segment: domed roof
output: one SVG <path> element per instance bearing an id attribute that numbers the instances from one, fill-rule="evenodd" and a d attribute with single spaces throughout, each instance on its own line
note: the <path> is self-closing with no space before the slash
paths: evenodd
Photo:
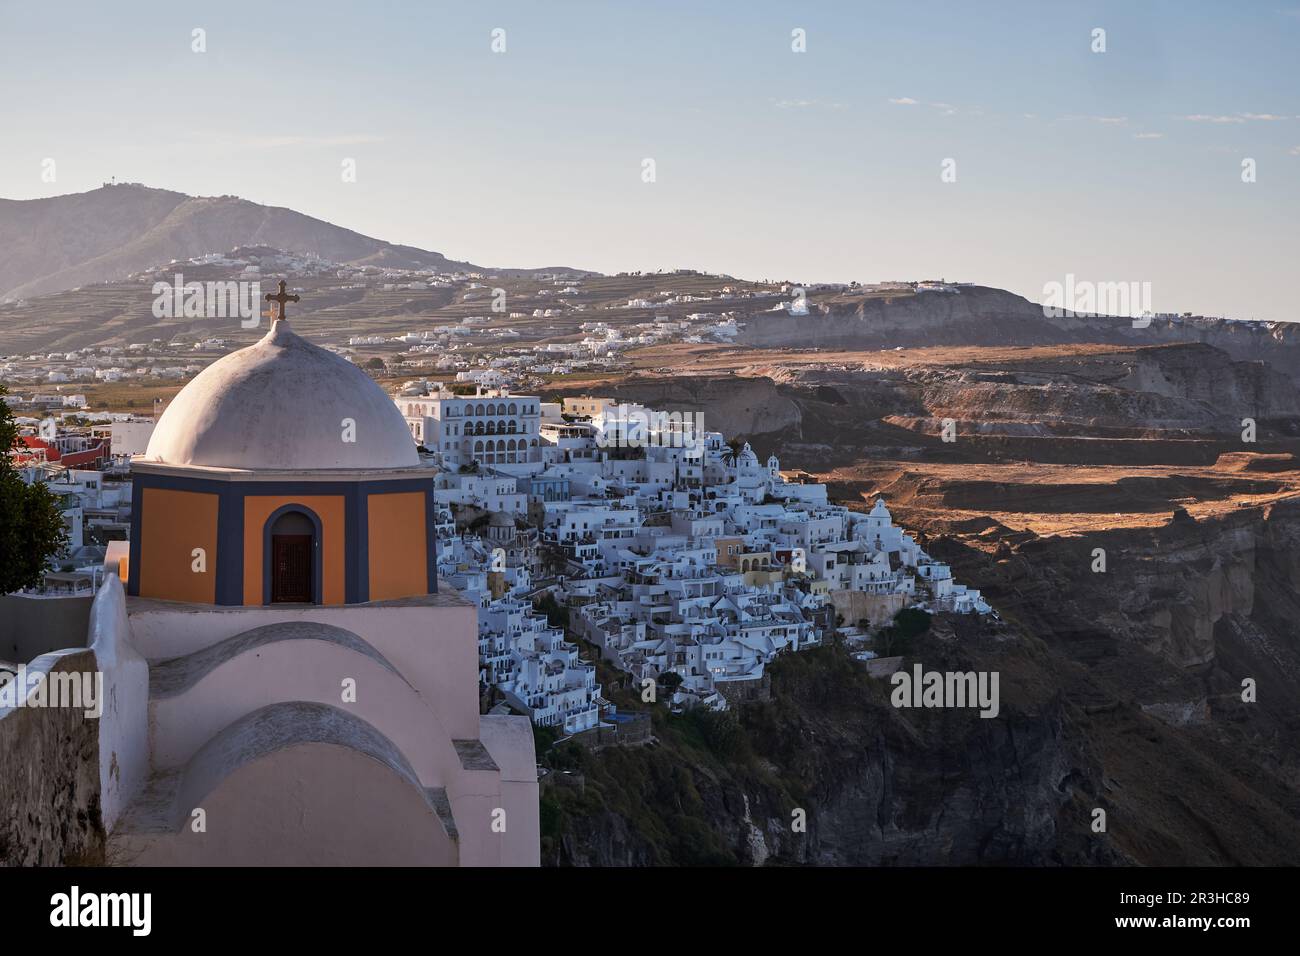
<path id="1" fill-rule="evenodd" d="M 285 320 L 277 320 L 262 340 L 212 363 L 179 392 L 160 418 L 150 440 L 143 460 L 167 464 L 256 470 L 379 469 L 419 466 L 419 455 L 399 409 L 378 384 L 352 363 L 296 335 Z M 351 420 L 353 441 L 345 441 L 345 420 Z"/>

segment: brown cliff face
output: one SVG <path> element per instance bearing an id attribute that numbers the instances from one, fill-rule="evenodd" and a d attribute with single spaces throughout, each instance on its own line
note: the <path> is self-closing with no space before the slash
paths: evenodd
<path id="1" fill-rule="evenodd" d="M 975 286 L 954 294 L 937 293 L 849 299 L 841 298 L 814 304 L 813 314 L 795 321 L 784 312 L 749 315 L 737 343 L 754 348 L 816 348 L 829 351 L 880 348 L 942 346 L 1008 347 L 1076 343 L 1108 343 L 1130 347 L 1195 343 L 1213 346 L 1236 360 L 1265 361 L 1286 376 L 1300 375 L 1300 324 L 1285 322 L 1246 322 L 1206 317 L 1158 318 L 1145 328 L 1132 328 L 1133 319 L 1104 316 L 1046 316 L 1042 306 L 1004 290 Z"/>
<path id="2" fill-rule="evenodd" d="M 1009 622 L 942 620 L 909 657 L 930 670 L 996 670 L 1000 675 L 1001 713 L 989 720 L 970 711 L 897 709 L 888 702 L 888 687 L 832 648 L 790 656 L 773 665 L 773 700 L 743 706 L 735 719 L 747 742 L 741 749 L 719 749 L 661 721 L 659 746 L 648 751 L 584 756 L 586 807 L 565 802 L 545 861 L 553 865 L 642 865 L 707 863 L 857 865 L 1219 865 L 1291 864 L 1300 852 L 1300 726 L 1294 706 L 1300 691 L 1299 507 L 1286 505 L 1210 521 L 1171 522 L 1163 528 L 1061 543 L 1034 537 L 991 548 L 987 534 L 974 546 L 943 523 L 913 514 L 937 555 L 952 561 L 957 578 L 981 588 Z M 1111 562 L 1103 575 L 1091 572 L 1092 545 L 1107 547 Z M 1242 679 L 1256 682 L 1258 702 L 1242 702 Z M 1106 810 L 1107 833 L 1092 832 L 1094 810 Z M 806 833 L 791 830 L 795 809 L 806 811 Z M 648 772 L 656 784 L 641 787 L 636 774 Z"/>
<path id="3" fill-rule="evenodd" d="M 700 413 L 706 428 L 751 441 L 760 457 L 775 452 L 785 465 L 821 471 L 878 459 L 945 461 L 1033 461 L 1088 464 L 1213 464 L 1221 454 L 1253 449 L 1242 442 L 1243 420 L 1254 420 L 1259 441 L 1300 435 L 1300 393 L 1291 380 L 1262 363 L 1234 361 L 1220 351 L 1199 344 L 1144 348 L 1072 347 L 1020 351 L 1000 349 L 987 359 L 977 350 L 929 350 L 902 355 L 856 352 L 852 354 L 727 352 L 702 364 L 685 364 L 676 375 L 634 375 L 600 389 L 600 393 L 660 409 Z M 940 440 L 945 418 L 954 421 L 957 443 Z M 555 395 L 579 395 L 583 388 L 556 389 Z"/>
<path id="4" fill-rule="evenodd" d="M 985 587 L 987 596 L 1009 616 L 1042 638 L 1054 654 L 1086 667 L 1088 693 L 1098 695 L 1095 715 L 1077 727 L 1115 786 L 1111 799 L 1130 822 L 1112 836 L 1139 863 L 1291 863 L 1300 847 L 1300 739 L 1295 702 L 1300 696 L 1300 639 L 1296 547 L 1300 542 L 1300 506 L 1295 499 L 1194 520 L 1178 518 L 1161 527 L 1089 534 L 1069 542 L 1039 538 L 1015 544 L 991 562 L 984 543 L 975 550 L 954 535 L 934 550 L 953 558 L 955 574 Z M 1092 548 L 1105 547 L 1109 559 L 1105 573 L 1092 572 Z M 1254 682 L 1256 701 L 1243 702 L 1244 681 Z"/>
<path id="5" fill-rule="evenodd" d="M 963 711 L 895 710 L 883 684 L 831 649 L 784 657 L 772 667 L 772 701 L 741 706 L 733 719 L 745 744 L 725 747 L 687 726 L 660 720 L 658 749 L 585 757 L 588 815 L 559 804 L 546 860 L 554 864 L 729 862 L 747 864 L 1290 864 L 1300 857 L 1300 468 L 1296 390 L 1287 376 L 1202 345 L 996 350 L 873 358 L 861 352 L 783 357 L 751 350 L 723 356 L 743 374 L 627 380 L 616 393 L 660 407 L 700 407 L 710 427 L 747 437 L 761 457 L 775 451 L 784 467 L 814 471 L 838 500 L 857 508 L 883 494 L 898 522 L 997 609 L 1004 621 L 941 620 L 908 657 L 928 669 L 996 671 L 1001 675 L 1002 712 L 988 720 Z M 733 418 L 729 399 L 781 403 L 782 417 Z M 946 416 L 958 421 L 956 442 L 944 443 L 933 425 Z M 1258 418 L 1258 441 L 1242 442 L 1243 417 Z M 807 832 L 791 831 L 793 810 L 806 811 Z M 1097 809 L 1106 811 L 1106 833 L 1091 829 Z M 660 782 L 640 787 L 641 772 Z"/>
<path id="6" fill-rule="evenodd" d="M 1088 838 L 1089 810 L 1098 803 L 1103 778 L 1088 752 L 1069 737 L 1070 705 L 1054 688 L 1053 664 L 1036 645 L 1001 627 L 960 620 L 943 622 L 917 650 L 927 669 L 958 670 L 994 665 L 1002 675 L 1000 715 L 986 720 L 973 711 L 898 710 L 889 703 L 887 683 L 870 677 L 839 648 L 825 648 L 781 659 L 773 668 L 773 699 L 744 705 L 737 714 L 713 719 L 734 722 L 744 744 L 723 746 L 706 730 L 698 742 L 692 716 L 657 719 L 659 745 L 649 750 L 581 755 L 586 790 L 580 799 L 567 790 L 552 798 L 558 818 L 544 844 L 544 862 L 553 865 L 876 865 L 1108 863 L 1126 859 L 1105 841 Z"/>

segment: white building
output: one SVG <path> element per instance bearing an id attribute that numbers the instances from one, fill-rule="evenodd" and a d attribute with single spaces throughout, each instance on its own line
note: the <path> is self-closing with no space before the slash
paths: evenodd
<path id="1" fill-rule="evenodd" d="M 460 469 L 472 465 L 497 467 L 520 475 L 540 470 L 542 466 L 540 439 L 540 399 L 535 396 L 517 396 L 504 389 L 487 389 L 479 387 L 472 396 L 457 395 L 445 390 L 429 396 L 399 396 L 394 400 L 405 418 L 415 441 L 436 454 L 448 469 Z"/>
<path id="2" fill-rule="evenodd" d="M 828 502 L 825 485 L 782 474 L 776 456 L 762 462 L 748 443 L 735 453 L 718 432 L 704 432 L 698 418 L 662 417 L 645 407 L 586 397 L 543 408 L 541 460 L 535 472 L 517 480 L 493 465 L 481 473 L 443 473 L 436 484 L 439 502 L 470 504 L 495 512 L 485 540 L 466 532 L 448 543 L 440 560 L 441 573 L 480 607 L 480 664 L 483 683 L 497 687 L 514 707 L 541 723 L 578 733 L 599 721 L 599 687 L 558 630 L 548 627 L 524 599 L 534 585 L 514 525 L 503 516 L 529 517 L 539 541 L 565 565 L 553 587 L 569 609 L 571 629 L 600 648 L 603 657 L 638 681 L 674 673 L 681 679 L 670 698 L 674 709 L 702 706 L 719 709 L 760 679 L 775 655 L 816 645 L 839 626 L 856 633 L 858 620 L 886 621 L 901 607 L 919 603 L 935 611 L 989 612 L 979 592 L 955 583 L 948 566 L 933 559 L 893 521 L 882 499 L 864 514 Z M 402 397 L 408 421 L 436 421 L 454 447 L 468 423 L 490 420 L 489 408 L 504 401 L 501 395 L 450 398 Z M 514 540 L 513 547 L 500 547 L 499 532 Z"/>

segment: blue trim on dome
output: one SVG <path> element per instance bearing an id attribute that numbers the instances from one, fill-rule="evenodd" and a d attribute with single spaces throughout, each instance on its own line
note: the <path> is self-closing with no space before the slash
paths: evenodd
<path id="1" fill-rule="evenodd" d="M 244 594 L 244 497 L 233 487 L 219 490 L 217 538 L 217 558 L 215 602 L 220 605 L 242 605 Z"/>
<path id="2" fill-rule="evenodd" d="M 357 519 L 355 540 L 357 545 L 353 550 L 357 556 L 358 563 L 357 586 L 357 603 L 365 603 L 369 601 L 369 579 L 370 561 L 369 556 L 368 493 L 360 492 L 357 496 Z"/>
<path id="3" fill-rule="evenodd" d="M 131 523 L 129 533 L 130 548 L 128 558 L 128 571 L 127 594 L 131 596 L 139 596 L 141 570 L 140 565 L 142 550 L 141 540 L 142 530 L 139 518 L 142 512 L 144 485 L 137 479 L 133 480 L 132 495 Z M 218 547 L 218 561 L 222 550 Z M 220 573 L 218 569 L 218 581 Z"/>
<path id="4" fill-rule="evenodd" d="M 356 484 L 347 486 L 344 499 L 344 523 L 346 540 L 359 542 L 359 546 L 345 548 L 344 567 L 345 602 L 349 604 L 364 603 L 368 592 L 368 540 L 361 535 L 364 528 L 365 496 L 360 493 Z"/>

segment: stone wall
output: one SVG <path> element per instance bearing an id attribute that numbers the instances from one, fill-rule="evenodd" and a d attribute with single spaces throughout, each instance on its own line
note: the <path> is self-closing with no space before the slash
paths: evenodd
<path id="1" fill-rule="evenodd" d="M 597 749 L 608 746 L 634 746 L 649 742 L 652 738 L 652 722 L 649 712 L 636 712 L 620 711 L 621 715 L 633 718 L 603 725 L 572 735 L 564 740 L 572 741 L 590 749 Z"/>
<path id="2" fill-rule="evenodd" d="M 763 675 L 759 678 L 751 680 L 739 680 L 715 681 L 714 687 L 728 702 L 729 706 L 734 706 L 738 704 L 771 699 L 771 679 L 765 668 Z"/>
<path id="3" fill-rule="evenodd" d="M 100 811 L 99 747 L 99 720 L 86 717 L 83 710 L 69 707 L 20 707 L 0 709 L 0 844 L 0 866 L 101 865 L 104 861 L 105 840 Z M 28 665 L 33 671 L 90 673 L 96 670 L 96 658 L 90 650 L 70 650 L 44 656 Z"/>
<path id="4" fill-rule="evenodd" d="M 860 620 L 866 619 L 872 627 L 882 626 L 891 622 L 895 614 L 906 605 L 906 595 L 896 594 L 879 595 L 849 590 L 831 590 L 828 595 L 829 599 L 837 614 L 842 615 L 845 626 L 856 626 Z"/>

